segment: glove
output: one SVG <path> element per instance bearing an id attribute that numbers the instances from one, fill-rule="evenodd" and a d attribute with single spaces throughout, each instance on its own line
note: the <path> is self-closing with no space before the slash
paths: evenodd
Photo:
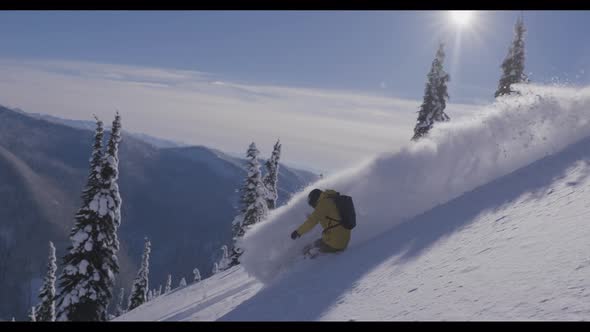
<path id="1" fill-rule="evenodd" d="M 291 239 L 295 240 L 296 238 L 300 237 L 299 233 L 297 231 L 293 231 L 291 234 Z"/>

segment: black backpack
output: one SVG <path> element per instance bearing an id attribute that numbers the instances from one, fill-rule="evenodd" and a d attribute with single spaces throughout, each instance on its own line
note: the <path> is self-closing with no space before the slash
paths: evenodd
<path id="1" fill-rule="evenodd" d="M 351 230 L 356 226 L 356 215 L 354 206 L 352 198 L 350 196 L 342 195 L 337 195 L 334 199 L 335 204 L 340 214 L 341 218 L 340 224 L 345 228 Z"/>

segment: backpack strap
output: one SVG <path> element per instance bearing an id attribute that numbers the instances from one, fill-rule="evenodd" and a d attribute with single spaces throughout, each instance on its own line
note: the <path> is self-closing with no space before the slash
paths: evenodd
<path id="1" fill-rule="evenodd" d="M 322 231 L 322 234 L 331 229 L 336 227 L 341 226 L 340 221 L 340 220 L 332 218 L 328 216 L 326 216 L 326 218 L 332 221 L 334 221 L 337 223 L 326 228 Z"/>
<path id="2" fill-rule="evenodd" d="M 322 231 L 322 234 L 331 229 L 336 227 L 341 226 L 341 220 L 335 219 L 328 216 L 326 216 L 326 219 L 336 222 L 335 224 L 330 226 L 326 228 Z M 341 195 L 340 194 L 339 192 L 336 192 L 336 197 L 334 197 L 330 197 L 337 208 L 336 198 L 337 197 Z M 339 212 L 340 214 L 340 211 Z"/>

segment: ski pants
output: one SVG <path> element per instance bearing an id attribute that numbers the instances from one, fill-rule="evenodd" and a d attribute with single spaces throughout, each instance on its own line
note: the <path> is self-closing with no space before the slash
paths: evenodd
<path id="1" fill-rule="evenodd" d="M 317 239 L 313 244 L 313 247 L 318 248 L 320 252 L 327 253 L 331 253 L 343 251 L 341 250 L 335 249 L 328 245 L 320 238 L 321 239 Z"/>

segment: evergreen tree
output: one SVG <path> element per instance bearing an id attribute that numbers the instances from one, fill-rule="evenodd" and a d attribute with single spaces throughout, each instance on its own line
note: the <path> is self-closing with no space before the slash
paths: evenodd
<path id="1" fill-rule="evenodd" d="M 233 238 L 234 242 L 231 258 L 231 266 L 239 264 L 239 258 L 244 251 L 236 245 L 236 241 L 244 235 L 247 228 L 261 221 L 266 215 L 268 211 L 267 204 L 265 198 L 265 188 L 262 182 L 260 169 L 260 165 L 258 159 L 259 152 L 254 142 L 252 142 L 247 152 L 248 165 L 247 166 L 247 176 L 241 189 L 241 197 L 240 202 L 242 206 L 240 215 L 237 216 L 232 223 Z"/>
<path id="2" fill-rule="evenodd" d="M 506 57 L 501 66 L 502 70 L 502 75 L 499 81 L 498 88 L 496 91 L 494 96 L 496 97 L 508 94 L 512 94 L 517 92 L 511 89 L 512 84 L 528 82 L 528 79 L 524 71 L 525 63 L 525 54 L 524 35 L 526 30 L 524 26 L 524 20 L 521 15 L 517 20 L 514 30 L 514 37 Z"/>
<path id="3" fill-rule="evenodd" d="M 82 205 L 88 205 L 94 198 L 96 194 L 100 189 L 101 185 L 101 173 L 104 156 L 103 147 L 103 142 L 104 132 L 103 123 L 95 114 L 94 116 L 96 123 L 96 127 L 94 139 L 93 150 L 90 162 L 90 168 L 86 186 L 82 194 Z"/>
<path id="4" fill-rule="evenodd" d="M 157 296 L 159 297 L 162 293 L 162 285 L 160 284 L 157 292 Z"/>
<path id="5" fill-rule="evenodd" d="M 230 266 L 234 266 L 239 264 L 239 257 L 242 255 L 243 251 L 237 244 L 237 241 L 244 235 L 245 231 L 243 223 L 243 215 L 239 214 L 233 219 L 232 224 L 232 235 L 233 235 L 232 239 L 233 243 L 230 258 L 231 262 Z"/>
<path id="6" fill-rule="evenodd" d="M 124 305 L 124 295 L 125 291 L 124 288 L 121 288 L 120 290 L 118 303 L 117 304 L 116 311 L 116 315 L 117 317 L 123 315 L 126 311 Z"/>
<path id="7" fill-rule="evenodd" d="M 172 279 L 171 274 L 169 274 L 167 278 L 167 279 L 165 287 L 164 294 L 169 293 L 171 291 Z"/>
<path id="8" fill-rule="evenodd" d="M 196 268 L 193 270 L 194 278 L 193 280 L 196 284 L 196 282 L 200 282 L 201 281 L 201 277 L 200 272 L 198 268 Z"/>
<path id="9" fill-rule="evenodd" d="M 75 223 L 70 233 L 70 239 L 72 243 L 63 259 L 64 268 L 59 278 L 59 284 L 61 291 L 56 300 L 56 319 L 62 321 L 107 321 L 107 307 L 111 299 L 115 275 L 119 270 L 117 255 L 119 244 L 116 232 L 120 224 L 120 216 L 121 200 L 118 188 L 118 147 L 121 137 L 121 119 L 118 112 L 113 123 L 106 153 L 102 155 L 100 151 L 102 136 L 102 125 L 97 118 L 94 149 L 91 160 L 91 168 L 86 188 L 83 193 L 82 204 L 75 217 Z"/>
<path id="10" fill-rule="evenodd" d="M 36 316 L 36 311 L 34 306 L 32 306 L 30 311 L 29 316 L 30 321 L 35 322 L 37 321 Z"/>
<path id="11" fill-rule="evenodd" d="M 218 263 L 215 262 L 212 270 L 212 275 L 214 275 L 218 273 L 219 271 L 219 267 Z"/>
<path id="12" fill-rule="evenodd" d="M 447 91 L 447 83 L 450 79 L 449 75 L 443 70 L 443 63 L 445 55 L 444 50 L 444 44 L 440 43 L 435 58 L 432 63 L 431 70 L 427 76 L 428 80 L 425 87 L 423 102 L 420 107 L 419 113 L 412 140 L 416 140 L 427 134 L 433 126 L 435 122 L 445 122 L 450 120 L 449 116 L 444 111 L 446 105 L 446 101 L 449 97 Z"/>
<path id="13" fill-rule="evenodd" d="M 43 287 L 41 287 L 39 297 L 41 301 L 36 308 L 36 317 L 37 321 L 55 321 L 55 285 L 56 275 L 55 275 L 57 268 L 56 263 L 55 248 L 52 242 L 49 242 L 49 252 L 47 268 L 47 273 L 44 279 Z"/>
<path id="14" fill-rule="evenodd" d="M 129 298 L 128 310 L 132 310 L 135 308 L 148 301 L 149 291 L 149 280 L 148 276 L 149 272 L 149 257 L 151 249 L 151 243 L 146 236 L 145 241 L 144 251 L 142 257 L 142 263 L 133 284 L 131 292 Z"/>
<path id="15" fill-rule="evenodd" d="M 279 168 L 279 162 L 281 151 L 281 147 L 280 140 L 277 140 L 276 145 L 275 143 L 271 157 L 265 162 L 266 171 L 267 171 L 263 179 L 263 183 L 266 190 L 265 194 L 265 199 L 269 210 L 275 208 L 278 195 L 278 191 L 277 187 Z"/>
<path id="16" fill-rule="evenodd" d="M 222 256 L 219 262 L 220 263 L 217 263 L 219 271 L 223 271 L 227 269 L 232 266 L 231 261 L 229 257 L 229 251 L 227 246 L 223 245 L 221 249 L 222 251 Z"/>
<path id="17" fill-rule="evenodd" d="M 184 277 L 183 277 L 180 282 L 179 285 L 180 288 L 188 286 L 187 285 L 187 283 Z"/>

